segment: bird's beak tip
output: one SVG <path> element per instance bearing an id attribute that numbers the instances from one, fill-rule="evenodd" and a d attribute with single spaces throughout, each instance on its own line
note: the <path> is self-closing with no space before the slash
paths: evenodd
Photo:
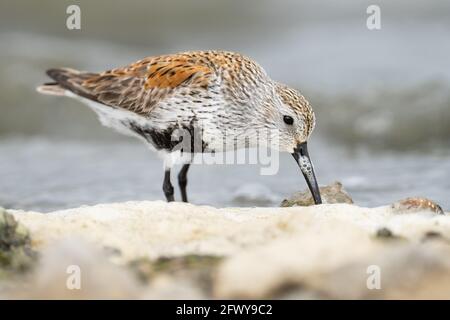
<path id="1" fill-rule="evenodd" d="M 313 166 L 308 153 L 307 142 L 304 142 L 299 144 L 294 148 L 294 152 L 292 154 L 294 158 L 298 164 L 304 176 L 306 181 L 314 200 L 315 204 L 322 204 L 322 198 L 321 200 L 320 190 L 315 175 Z"/>

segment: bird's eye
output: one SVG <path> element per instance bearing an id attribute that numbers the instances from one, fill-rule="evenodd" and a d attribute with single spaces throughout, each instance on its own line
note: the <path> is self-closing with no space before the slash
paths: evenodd
<path id="1" fill-rule="evenodd" d="M 294 119 L 290 116 L 286 115 L 283 118 L 283 120 L 286 124 L 291 125 L 294 123 Z"/>

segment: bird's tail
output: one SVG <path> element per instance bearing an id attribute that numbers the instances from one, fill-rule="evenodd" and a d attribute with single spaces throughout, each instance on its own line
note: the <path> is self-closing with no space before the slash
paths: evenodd
<path id="1" fill-rule="evenodd" d="M 65 94 L 66 89 L 62 88 L 58 83 L 54 82 L 50 83 L 46 83 L 42 85 L 41 85 L 36 88 L 37 92 L 48 95 L 62 96 L 66 95 Z"/>
<path id="2" fill-rule="evenodd" d="M 55 68 L 47 70 L 47 75 L 54 80 L 54 82 L 46 83 L 42 85 L 37 87 L 37 91 L 43 94 L 52 95 L 62 96 L 66 95 L 67 91 L 70 91 L 78 95 L 86 97 L 89 96 L 88 92 L 83 88 L 82 83 L 87 79 L 97 74 L 85 72 L 80 71 L 68 68 Z"/>

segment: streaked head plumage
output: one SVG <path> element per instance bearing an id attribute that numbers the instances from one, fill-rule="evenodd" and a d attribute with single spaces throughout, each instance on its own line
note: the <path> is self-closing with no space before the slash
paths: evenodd
<path id="1" fill-rule="evenodd" d="M 296 90 L 283 84 L 275 83 L 275 93 L 277 96 L 273 106 L 276 112 L 272 112 L 272 120 L 279 132 L 279 147 L 280 151 L 292 152 L 293 149 L 299 144 L 307 141 L 313 130 L 315 125 L 315 115 L 308 101 Z"/>

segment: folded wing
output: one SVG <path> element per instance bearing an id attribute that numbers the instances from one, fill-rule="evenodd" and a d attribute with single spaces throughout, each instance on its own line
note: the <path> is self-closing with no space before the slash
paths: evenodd
<path id="1" fill-rule="evenodd" d="M 215 72 L 203 60 L 193 58 L 188 55 L 178 54 L 146 58 L 128 66 L 98 73 L 83 72 L 65 68 L 48 70 L 47 73 L 59 86 L 80 96 L 112 107 L 125 109 L 144 116 L 148 115 L 156 105 L 164 99 L 169 99 L 176 91 L 187 87 L 192 88 L 207 89 Z"/>

